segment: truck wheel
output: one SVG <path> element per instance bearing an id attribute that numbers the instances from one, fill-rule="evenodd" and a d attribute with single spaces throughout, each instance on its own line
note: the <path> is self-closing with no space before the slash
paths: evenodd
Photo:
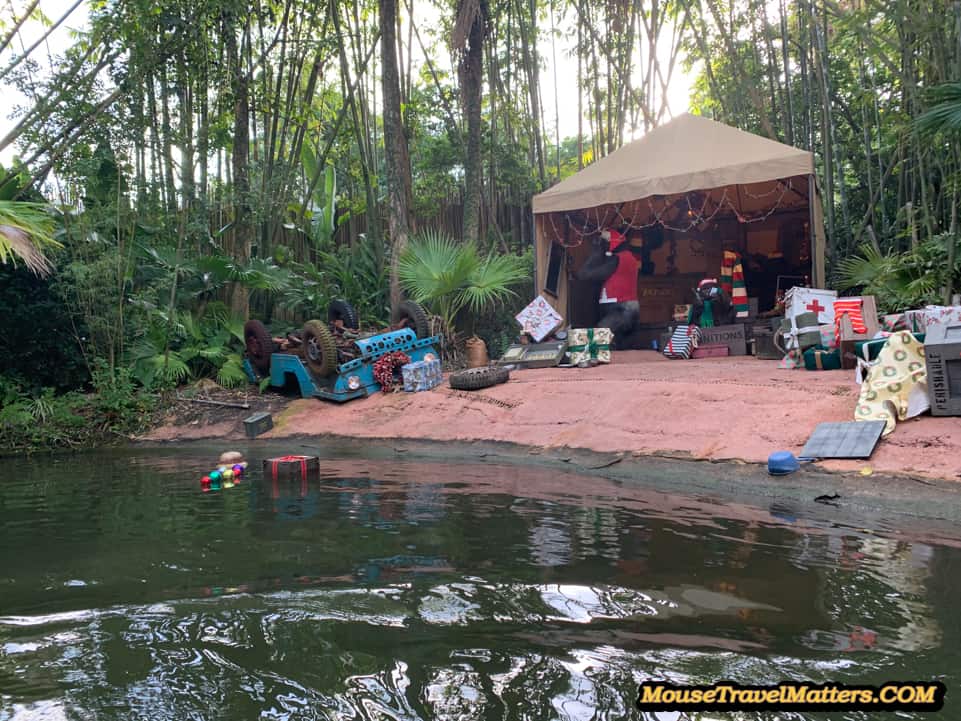
<path id="1" fill-rule="evenodd" d="M 258 320 L 248 320 L 244 326 L 244 336 L 247 355 L 252 365 L 262 376 L 270 373 L 270 359 L 274 349 L 273 340 L 263 323 Z"/>
<path id="2" fill-rule="evenodd" d="M 339 320 L 343 328 L 350 330 L 359 330 L 359 318 L 355 308 L 351 304 L 344 300 L 336 300 L 332 300 L 328 308 L 328 323 L 336 325 Z"/>
<path id="3" fill-rule="evenodd" d="M 393 321 L 396 326 L 403 328 L 408 328 L 414 331 L 417 337 L 422 339 L 430 337 L 430 324 L 426 313 L 422 306 L 413 301 L 407 300 L 400 304 L 394 316 Z"/>
<path id="4" fill-rule="evenodd" d="M 455 372 L 450 375 L 449 380 L 450 387 L 457 390 L 478 390 L 490 387 L 508 380 L 509 372 L 506 368 L 496 367 L 478 367 Z"/>
<path id="5" fill-rule="evenodd" d="M 317 320 L 311 320 L 306 323 L 302 332 L 303 349 L 305 362 L 310 370 L 319 377 L 325 377 L 335 373 L 337 366 L 337 351 L 334 338 L 329 329 L 325 324 Z"/>

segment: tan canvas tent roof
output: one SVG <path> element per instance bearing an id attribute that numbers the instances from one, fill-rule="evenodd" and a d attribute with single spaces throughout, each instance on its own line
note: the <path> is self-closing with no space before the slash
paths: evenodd
<path id="1" fill-rule="evenodd" d="M 814 173 L 811 153 L 743 131 L 703 117 L 684 114 L 593 163 L 579 172 L 533 198 L 533 213 L 545 213 L 590 208 L 611 203 L 621 203 L 657 195 L 668 195 L 723 186 L 748 184 Z"/>

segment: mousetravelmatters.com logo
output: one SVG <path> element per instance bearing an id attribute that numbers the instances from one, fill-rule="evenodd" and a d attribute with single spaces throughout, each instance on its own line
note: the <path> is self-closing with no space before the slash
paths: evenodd
<path id="1" fill-rule="evenodd" d="M 643 711 L 685 711 L 704 710 L 723 711 L 746 710 L 808 710 L 937 711 L 943 707 L 946 686 L 940 682 L 912 682 L 889 682 L 879 686 L 833 684 L 781 683 L 776 685 L 750 686 L 726 682 L 703 686 L 684 686 L 655 682 L 641 684 L 636 707 Z"/>

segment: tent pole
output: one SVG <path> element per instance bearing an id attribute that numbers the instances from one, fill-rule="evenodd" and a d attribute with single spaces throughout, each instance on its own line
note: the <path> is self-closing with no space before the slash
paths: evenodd
<path id="1" fill-rule="evenodd" d="M 540 283 L 539 276 L 539 269 L 538 256 L 540 251 L 541 239 L 541 228 L 536 215 L 532 209 L 531 216 L 532 226 L 534 230 L 533 247 L 533 280 L 534 284 L 532 298 L 536 298 L 538 294 L 538 287 Z"/>
<path id="2" fill-rule="evenodd" d="M 812 287 L 818 288 L 823 287 L 823 279 L 820 278 L 819 269 L 818 252 L 819 252 L 817 235 L 814 203 L 817 202 L 817 197 L 815 179 L 813 174 L 808 175 L 809 190 L 808 199 L 809 221 L 809 244 L 811 252 L 811 279 Z"/>

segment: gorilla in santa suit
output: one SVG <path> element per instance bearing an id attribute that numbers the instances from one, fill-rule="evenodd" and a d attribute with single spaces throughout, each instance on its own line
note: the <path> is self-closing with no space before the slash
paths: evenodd
<path id="1" fill-rule="evenodd" d="M 606 230 L 601 233 L 592 253 L 575 275 L 578 280 L 599 282 L 603 284 L 598 302 L 600 306 L 600 318 L 595 327 L 611 329 L 614 334 L 615 347 L 627 348 L 629 338 L 639 325 L 639 308 L 637 290 L 637 276 L 642 264 L 643 250 L 631 245 L 623 234 L 616 230 Z"/>

